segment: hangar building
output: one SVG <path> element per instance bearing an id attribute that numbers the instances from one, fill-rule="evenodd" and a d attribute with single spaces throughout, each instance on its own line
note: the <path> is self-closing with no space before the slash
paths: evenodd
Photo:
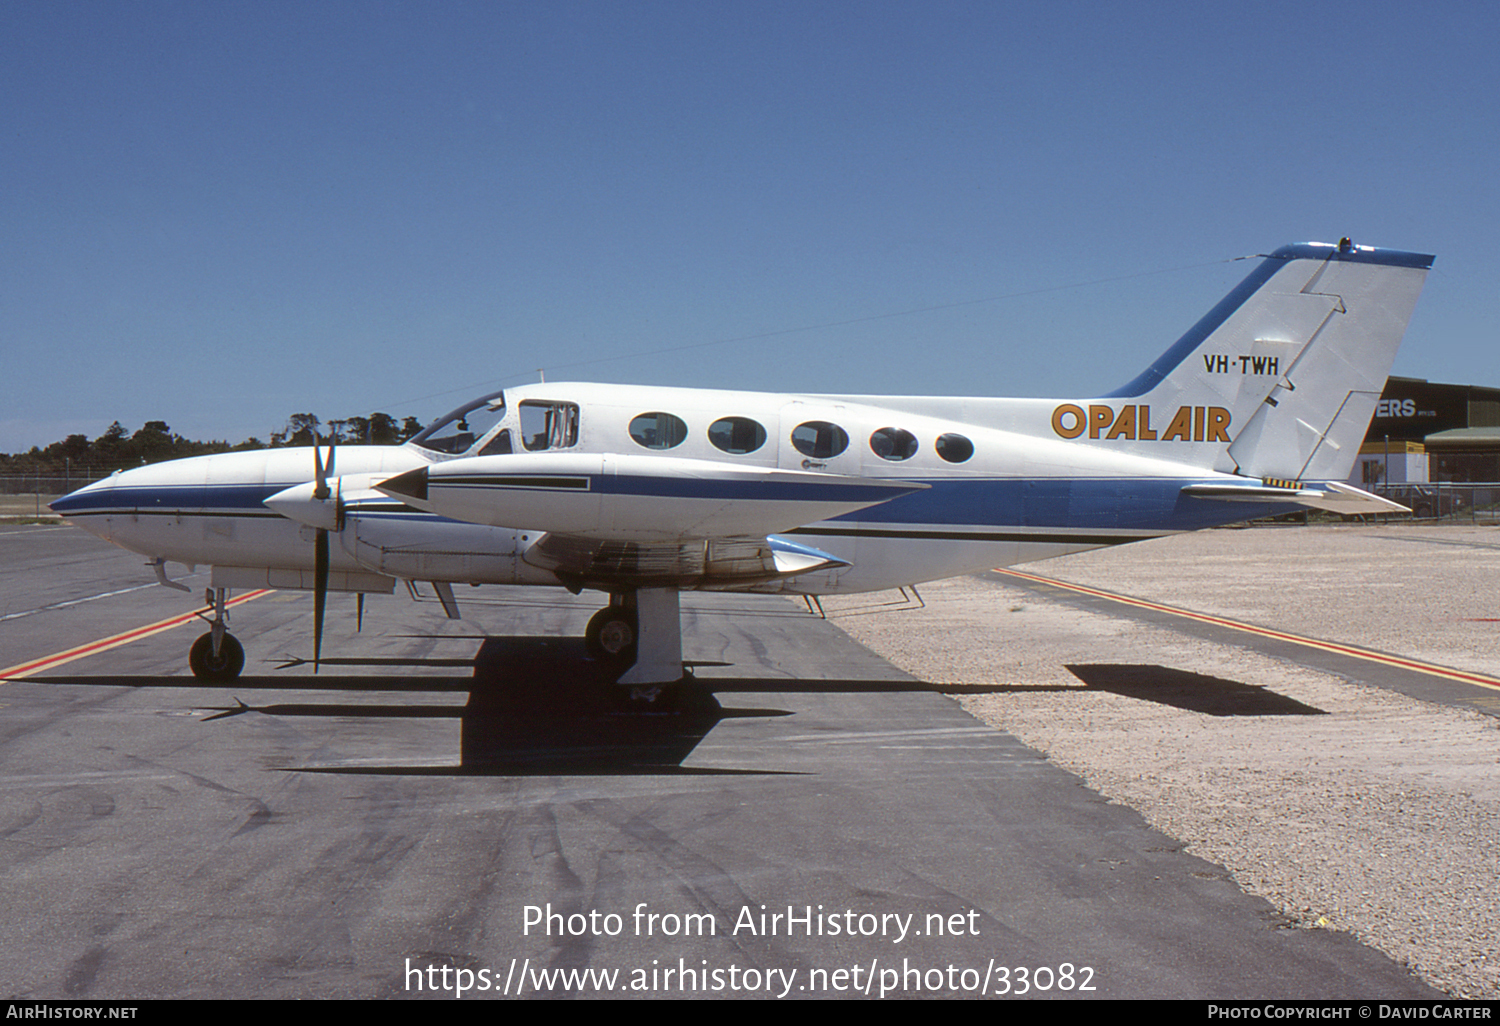
<path id="1" fill-rule="evenodd" d="M 1434 383 L 1419 378 L 1389 377 L 1349 483 L 1362 487 L 1434 482 L 1500 482 L 1500 389 L 1481 386 Z"/>

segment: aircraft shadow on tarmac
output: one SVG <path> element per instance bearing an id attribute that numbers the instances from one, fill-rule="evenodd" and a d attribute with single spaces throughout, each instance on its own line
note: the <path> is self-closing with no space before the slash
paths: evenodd
<path id="1" fill-rule="evenodd" d="M 338 692 L 468 693 L 467 704 L 328 702 L 249 704 L 234 696 L 232 705 L 204 707 L 205 722 L 254 713 L 283 717 L 454 719 L 460 720 L 460 759 L 457 765 L 366 764 L 288 766 L 299 772 L 407 775 L 548 775 L 781 774 L 769 769 L 695 768 L 681 765 L 710 731 L 726 718 L 793 716 L 787 710 L 722 707 L 715 692 L 790 693 L 830 693 L 999 690 L 981 686 L 933 685 L 913 680 L 809 680 L 686 676 L 647 701 L 616 682 L 621 670 L 590 657 L 581 638 L 527 636 L 486 638 L 474 659 L 329 658 L 324 666 L 413 667 L 435 670 L 472 666 L 473 676 L 393 674 L 246 675 L 219 683 L 171 676 L 108 676 L 28 677 L 28 683 L 132 687 L 212 688 L 237 693 L 259 690 Z M 301 665 L 303 660 L 289 659 L 284 667 Z"/>
<path id="2" fill-rule="evenodd" d="M 813 679 L 686 676 L 648 702 L 615 683 L 620 671 L 589 657 L 581 638 L 487 637 L 474 659 L 327 659 L 325 665 L 441 668 L 473 666 L 473 675 L 262 675 L 214 683 L 173 676 L 107 676 L 30 678 L 28 682 L 102 686 L 294 690 L 468 694 L 467 704 L 276 703 L 252 706 L 235 697 L 233 705 L 206 708 L 205 722 L 255 712 L 279 717 L 450 718 L 460 719 L 460 759 L 457 765 L 319 765 L 288 767 L 302 772 L 407 775 L 549 775 L 776 774 L 775 769 L 687 768 L 680 765 L 723 719 L 793 715 L 788 710 L 722 707 L 715 693 L 781 694 L 934 692 L 951 695 L 1080 691 L 1071 685 L 938 684 L 912 679 Z M 1088 687 L 1213 715 L 1308 715 L 1320 711 L 1258 687 L 1160 666 L 1092 664 L 1067 667 Z"/>
<path id="3" fill-rule="evenodd" d="M 1259 716 L 1324 715 L 1324 711 L 1279 694 L 1264 687 L 1158 665 L 1136 664 L 1071 664 L 1066 667 L 1089 688 L 1214 716 Z"/>
<path id="4" fill-rule="evenodd" d="M 283 717 L 332 717 L 460 720 L 460 762 L 435 765 L 349 763 L 283 767 L 300 772 L 388 775 L 447 775 L 468 776 L 710 774 L 777 773 L 773 770 L 691 768 L 680 766 L 709 732 L 726 718 L 791 716 L 784 710 L 722 707 L 710 686 L 690 676 L 646 699 L 615 683 L 622 669 L 589 657 L 582 639 L 572 638 L 486 638 L 474 659 L 327 659 L 324 665 L 423 668 L 473 667 L 472 676 L 426 674 L 248 675 L 217 683 L 174 676 L 29 677 L 31 683 L 137 687 L 210 688 L 237 693 L 259 690 L 337 692 L 468 693 L 466 704 L 327 702 L 249 704 L 234 696 L 232 705 L 203 707 L 205 722 L 254 713 Z M 302 665 L 301 659 L 289 659 L 283 666 Z"/>

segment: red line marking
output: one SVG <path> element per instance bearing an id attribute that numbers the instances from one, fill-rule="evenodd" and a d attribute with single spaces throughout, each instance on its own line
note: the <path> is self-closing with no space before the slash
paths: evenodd
<path id="1" fill-rule="evenodd" d="M 1459 681 L 1494 690 L 1500 690 L 1500 678 L 1374 651 L 1347 644 L 1314 639 L 1232 620 L 1222 617 L 1191 611 L 1047 578 L 1011 569 L 996 568 L 995 572 L 1124 604 L 1183 617 L 1211 624 L 1365 660 Z"/>
<path id="2" fill-rule="evenodd" d="M 160 633 L 197 619 L 203 614 L 210 612 L 212 607 L 205 607 L 200 610 L 195 610 L 58 653 L 16 665 L 0 671 L 0 681 L 19 678 Z M 261 589 L 242 594 L 226 601 L 226 607 L 238 605 L 271 593 L 271 589 Z"/>

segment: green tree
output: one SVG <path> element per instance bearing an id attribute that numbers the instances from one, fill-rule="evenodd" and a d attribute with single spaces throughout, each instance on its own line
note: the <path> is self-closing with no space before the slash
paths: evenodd
<path id="1" fill-rule="evenodd" d="M 288 422 L 286 442 L 287 446 L 313 446 L 317 430 L 320 423 L 319 418 L 311 413 L 300 413 L 291 415 Z"/>
<path id="2" fill-rule="evenodd" d="M 343 422 L 343 429 L 340 439 L 341 444 L 368 444 L 369 438 L 370 422 L 368 418 L 357 416 L 346 418 Z"/>
<path id="3" fill-rule="evenodd" d="M 369 440 L 372 444 L 381 445 L 397 445 L 402 440 L 399 435 L 400 430 L 396 421 L 391 415 L 381 412 L 374 412 L 369 419 Z"/>
<path id="4" fill-rule="evenodd" d="M 130 438 L 131 455 L 144 462 L 156 462 L 174 456 L 175 441 L 166 422 L 157 420 L 148 422 Z"/>
<path id="5" fill-rule="evenodd" d="M 116 419 L 105 432 L 94 441 L 92 448 L 92 455 L 101 465 L 107 467 L 120 466 L 129 458 L 128 443 L 128 432 Z"/>

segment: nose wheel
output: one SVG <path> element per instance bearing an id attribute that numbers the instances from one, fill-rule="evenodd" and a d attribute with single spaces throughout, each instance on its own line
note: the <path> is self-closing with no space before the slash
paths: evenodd
<path id="1" fill-rule="evenodd" d="M 227 681 L 237 678 L 243 669 L 245 658 L 244 649 L 237 639 L 227 633 L 222 635 L 218 652 L 214 652 L 214 634 L 210 632 L 199 637 L 189 649 L 189 666 L 194 676 L 201 680 L 213 682 Z"/>
<path id="2" fill-rule="evenodd" d="M 205 596 L 206 602 L 213 607 L 214 615 L 209 621 L 211 629 L 195 641 L 189 650 L 189 666 L 194 676 L 203 681 L 220 682 L 237 678 L 243 669 L 245 658 L 244 648 L 233 636 L 227 633 L 228 613 L 226 606 L 227 588 L 209 588 Z"/>

